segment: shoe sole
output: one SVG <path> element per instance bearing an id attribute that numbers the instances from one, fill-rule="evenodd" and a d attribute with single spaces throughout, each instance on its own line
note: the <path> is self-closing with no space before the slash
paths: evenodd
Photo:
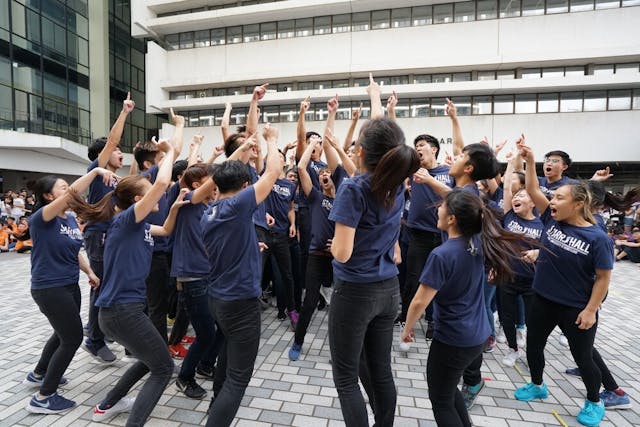
<path id="1" fill-rule="evenodd" d="M 533 398 L 523 399 L 519 398 L 514 395 L 514 396 L 516 399 L 516 400 L 524 402 L 529 402 L 537 400 L 543 400 L 548 398 L 548 393 L 546 396 L 532 397 Z"/>
<path id="2" fill-rule="evenodd" d="M 46 408 L 38 407 L 31 406 L 29 402 L 25 408 L 28 412 L 32 413 L 41 414 L 62 414 L 74 408 L 72 407 L 60 410 L 54 410 Z"/>
<path id="3" fill-rule="evenodd" d="M 30 381 L 29 382 L 26 378 L 25 380 L 23 380 L 22 384 L 26 385 L 30 388 L 34 388 L 33 389 L 41 387 L 42 383 L 37 383 Z"/>
<path id="4" fill-rule="evenodd" d="M 608 410 L 622 410 L 631 409 L 632 407 L 631 403 L 627 404 L 625 404 L 610 406 L 605 406 L 605 409 Z"/>

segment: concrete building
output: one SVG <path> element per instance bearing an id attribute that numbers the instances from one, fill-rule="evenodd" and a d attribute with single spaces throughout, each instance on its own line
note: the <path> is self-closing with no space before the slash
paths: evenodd
<path id="1" fill-rule="evenodd" d="M 616 175 L 614 185 L 637 183 L 640 170 L 640 41 L 640 0 L 477 0 L 460 2 L 403 0 L 296 0 L 274 1 L 132 0 L 131 35 L 147 39 L 146 111 L 165 115 L 171 107 L 187 117 L 187 137 L 198 131 L 204 134 L 208 152 L 222 142 L 218 127 L 227 101 L 233 104 L 232 125 L 244 123 L 253 85 L 270 82 L 269 92 L 261 103 L 263 121 L 273 122 L 281 129 L 282 144 L 294 140 L 299 101 L 310 95 L 313 105 L 306 117 L 309 129 L 320 130 L 326 114 L 326 100 L 337 93 L 341 97 L 336 130 L 343 136 L 352 111 L 364 101 L 364 118 L 368 113 L 365 88 L 370 70 L 383 85 L 383 98 L 395 90 L 400 100 L 396 113 L 408 139 L 426 131 L 448 142 L 451 132 L 448 118 L 442 116 L 446 96 L 456 101 L 467 142 L 487 136 L 490 141 L 513 140 L 522 132 L 539 153 L 558 148 L 570 153 L 576 163 L 572 172 L 585 178 L 599 165 L 610 164 Z"/>

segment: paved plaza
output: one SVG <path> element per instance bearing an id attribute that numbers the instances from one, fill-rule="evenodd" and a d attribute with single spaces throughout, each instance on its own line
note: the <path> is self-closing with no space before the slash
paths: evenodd
<path id="1" fill-rule="evenodd" d="M 83 426 L 96 424 L 91 422 L 92 409 L 129 366 L 121 361 L 106 367 L 98 364 L 84 351 L 79 349 L 66 374 L 70 382 L 63 390 L 64 396 L 77 401 L 77 407 L 64 415 L 33 415 L 24 409 L 32 392 L 21 382 L 33 368 L 52 329 L 31 298 L 29 290 L 29 255 L 0 254 L 1 327 L 0 334 L 0 426 Z M 343 426 L 337 394 L 332 381 L 327 332 L 327 310 L 317 313 L 310 327 L 301 359 L 293 363 L 286 357 L 294 335 L 287 322 L 277 320 L 275 309 L 263 313 L 262 335 L 256 369 L 237 416 L 236 426 Z M 555 331 L 550 338 L 546 351 L 547 361 L 545 377 L 551 396 L 543 403 L 538 401 L 527 403 L 516 401 L 512 396 L 516 387 L 524 384 L 529 370 L 524 362 L 519 362 L 515 369 L 504 367 L 500 361 L 508 348 L 500 343 L 494 353 L 485 356 L 483 372 L 487 384 L 471 412 L 474 426 L 513 427 L 559 425 L 576 426 L 575 416 L 583 404 L 585 393 L 581 380 L 564 374 L 564 368 L 573 365 L 568 349 L 560 345 Z M 608 411 L 602 426 L 640 426 L 640 381 L 640 340 L 637 316 L 640 300 L 640 265 L 620 261 L 615 265 L 610 293 L 601 314 L 597 346 L 624 390 L 634 399 L 632 410 Z M 400 352 L 394 344 L 393 367 L 398 392 L 395 426 L 435 426 L 428 396 L 425 374 L 428 346 L 421 333 L 416 330 L 418 341 L 408 353 Z M 148 426 L 178 426 L 203 425 L 210 396 L 201 401 L 185 398 L 171 382 L 152 414 Z M 83 315 L 86 319 L 89 288 L 82 274 Z M 111 425 L 123 426 L 127 416 L 121 415 L 111 420 Z M 120 358 L 125 350 L 114 343 L 112 347 Z M 202 385 L 211 390 L 211 381 Z"/>

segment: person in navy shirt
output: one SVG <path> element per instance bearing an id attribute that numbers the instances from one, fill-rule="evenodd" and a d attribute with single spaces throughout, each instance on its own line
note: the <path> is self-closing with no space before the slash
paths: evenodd
<path id="1" fill-rule="evenodd" d="M 415 324 L 430 302 L 434 300 L 434 332 L 427 363 L 427 380 L 434 415 L 437 425 L 471 426 L 463 395 L 457 387 L 464 370 L 481 358 L 485 341 L 491 332 L 484 308 L 484 270 L 486 265 L 493 269 L 497 278 L 503 280 L 514 275 L 508 259 L 520 258 L 520 235 L 505 231 L 499 226 L 492 212 L 477 195 L 463 189 L 455 189 L 446 195 L 445 199 L 438 209 L 438 228 L 447 233 L 448 239 L 430 253 L 420 278 L 420 285 L 407 313 L 407 321 L 401 336 L 402 342 L 413 342 Z"/>
<path id="2" fill-rule="evenodd" d="M 284 164 L 276 145 L 278 131 L 274 128 L 266 125 L 261 136 L 266 139 L 268 149 L 265 171 L 255 184 L 250 185 L 251 176 L 245 165 L 239 161 L 226 161 L 214 169 L 212 178 L 219 190 L 218 198 L 207 210 L 201 220 L 203 239 L 207 251 L 209 266 L 208 284 L 209 306 L 225 337 L 226 377 L 222 388 L 210 407 L 207 426 L 228 426 L 232 423 L 252 374 L 260 340 L 260 269 L 261 261 L 259 243 L 252 222 L 253 214 L 259 204 L 265 200 L 282 171 Z"/>
<path id="3" fill-rule="evenodd" d="M 177 209 L 185 203 L 178 196 L 163 226 L 148 224 L 147 219 L 150 213 L 159 209 L 158 204 L 170 182 L 173 162 L 167 161 L 161 164 L 153 185 L 143 176 L 128 176 L 119 181 L 117 187 L 97 204 L 91 205 L 76 196 L 70 205 L 81 217 L 89 221 L 111 221 L 106 237 L 104 253 L 104 272 L 103 289 L 95 304 L 100 307 L 99 320 L 101 329 L 128 349 L 138 359 L 124 374 L 103 400 L 93 410 L 93 421 L 104 421 L 122 412 L 131 411 L 126 425 L 143 425 L 159 400 L 173 373 L 173 362 L 167 350 L 166 342 L 145 312 L 147 293 L 145 281 L 149 273 L 154 244 L 153 236 L 168 236 L 174 227 Z M 132 387 L 149 372 L 150 374 L 135 400 L 125 397 Z M 173 146 L 165 140 L 157 144 L 157 150 L 169 158 L 174 156 Z"/>
<path id="4" fill-rule="evenodd" d="M 530 147 L 520 143 L 520 155 L 526 162 L 526 189 L 534 202 L 544 224 L 542 243 L 547 250 L 540 250 L 533 285 L 535 295 L 531 309 L 527 341 L 527 358 L 531 373 L 531 382 L 515 391 L 516 399 L 524 401 L 547 398 L 548 394 L 547 388 L 543 381 L 544 359 L 544 350 L 549 334 L 558 325 L 569 342 L 571 352 L 577 364 L 587 391 L 587 399 L 577 418 L 578 422 L 587 425 L 598 425 L 604 416 L 605 410 L 599 395 L 602 374 L 593 359 L 593 345 L 597 328 L 599 308 L 607 293 L 613 264 L 613 249 L 609 238 L 597 225 L 591 213 L 591 195 L 585 182 L 564 185 L 556 189 L 550 202 L 542 191 L 535 173 L 535 162 L 533 153 Z"/>
<path id="5" fill-rule="evenodd" d="M 63 375 L 82 341 L 83 335 L 80 313 L 81 297 L 78 281 L 80 268 L 88 275 L 90 284 L 93 288 L 100 286 L 100 280 L 91 269 L 88 263 L 79 253 L 82 243 L 82 234 L 74 217 L 65 213 L 69 205 L 71 194 L 85 191 L 93 180 L 99 176 L 107 183 L 113 179 L 112 173 L 102 168 L 94 168 L 70 186 L 63 180 L 50 175 L 38 179 L 31 188 L 35 193 L 37 200 L 36 210 L 29 218 L 29 230 L 33 245 L 31 253 L 31 292 L 34 300 L 53 328 L 54 332 L 47 342 L 34 371 L 28 374 L 25 383 L 30 386 L 39 388 L 39 392 L 34 395 L 27 406 L 29 412 L 48 414 L 64 412 L 74 406 L 75 402 L 57 394 L 58 385 L 67 383 Z"/>
<path id="6" fill-rule="evenodd" d="M 400 298 L 396 264 L 400 262 L 398 240 L 404 200 L 403 181 L 419 168 L 419 159 L 415 150 L 405 144 L 404 134 L 395 122 L 382 118 L 376 118 L 366 123 L 361 130 L 356 146 L 360 173 L 340 185 L 328 220 L 335 221 L 335 232 L 331 246 L 335 283 L 330 306 L 329 337 L 334 381 L 338 393 L 346 426 L 360 426 L 369 424 L 366 409 L 358 383 L 361 353 L 366 362 L 376 398 L 372 404 L 377 425 L 392 425 L 397 397 L 391 369 L 391 346 L 394 322 Z M 372 117 L 382 117 L 382 111 L 378 84 L 371 79 L 369 90 L 376 113 Z"/>
<path id="7" fill-rule="evenodd" d="M 132 112 L 135 107 L 135 103 L 130 97 L 130 92 L 123 102 L 123 107 L 107 138 L 97 138 L 88 149 L 88 156 L 92 162 L 87 170 L 89 171 L 97 167 L 102 167 L 114 173 L 122 167 L 123 155 L 119 147 L 120 142 L 128 114 Z M 90 296 L 87 327 L 88 335 L 82 348 L 93 356 L 98 361 L 105 364 L 116 362 L 116 357 L 106 344 L 98 323 L 98 307 L 95 306 L 95 302 L 99 295 L 101 287 L 91 290 Z M 103 275 L 103 257 L 105 236 L 109 223 L 88 223 L 83 231 L 85 247 L 91 268 L 100 279 Z M 90 204 L 97 203 L 108 193 L 114 189 L 117 183 L 115 179 L 105 185 L 100 178 L 96 178 L 90 185 L 87 200 Z"/>
<path id="8" fill-rule="evenodd" d="M 537 177 L 540 189 L 548 199 L 551 199 L 555 190 L 561 186 L 577 182 L 576 180 L 564 176 L 564 172 L 571 166 L 572 161 L 570 157 L 566 152 L 559 150 L 554 150 L 545 154 L 543 168 L 544 177 Z"/>

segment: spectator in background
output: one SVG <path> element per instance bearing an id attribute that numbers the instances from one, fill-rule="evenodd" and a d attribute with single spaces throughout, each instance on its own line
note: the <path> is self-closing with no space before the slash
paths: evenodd
<path id="1" fill-rule="evenodd" d="M 17 240 L 15 248 L 15 251 L 19 253 L 29 253 L 33 247 L 33 244 L 30 235 L 28 223 L 28 220 L 26 216 L 22 216 L 19 220 L 17 226 L 17 233 L 14 234 Z"/>
<path id="2" fill-rule="evenodd" d="M 7 192 L 4 197 L 2 202 L 0 202 L 0 217 L 5 218 L 11 216 L 11 211 L 13 207 L 13 199 L 9 192 Z"/>
<path id="3" fill-rule="evenodd" d="M 0 252 L 8 252 L 9 250 L 9 235 L 5 229 L 4 228 L 6 221 L 3 217 L 0 217 Z"/>
<path id="4" fill-rule="evenodd" d="M 25 200 L 25 215 L 29 216 L 34 211 L 35 203 L 35 197 L 32 195 L 28 195 Z"/>
<path id="5" fill-rule="evenodd" d="M 13 206 L 11 212 L 11 216 L 16 219 L 17 222 L 25 213 L 25 202 L 23 198 L 19 197 L 14 197 L 13 202 Z"/>

